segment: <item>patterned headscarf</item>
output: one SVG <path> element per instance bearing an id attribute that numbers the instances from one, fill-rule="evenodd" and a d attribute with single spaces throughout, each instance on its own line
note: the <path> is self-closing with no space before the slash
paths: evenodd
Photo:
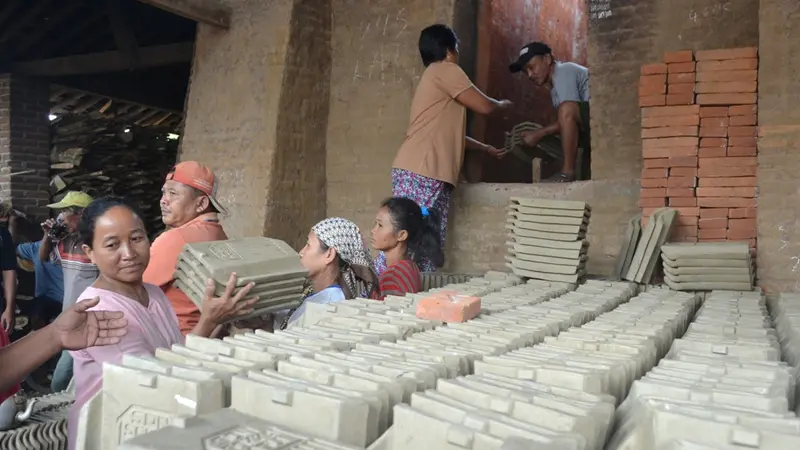
<path id="1" fill-rule="evenodd" d="M 374 271 L 367 247 L 365 245 L 363 237 L 357 225 L 351 221 L 340 217 L 332 217 L 324 220 L 313 226 L 312 230 L 325 245 L 336 250 L 338 255 L 345 264 L 342 270 L 342 279 L 353 296 L 371 296 L 377 288 L 377 276 Z"/>

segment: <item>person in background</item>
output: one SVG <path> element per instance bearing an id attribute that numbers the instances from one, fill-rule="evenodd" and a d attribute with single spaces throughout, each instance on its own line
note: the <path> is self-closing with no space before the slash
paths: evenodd
<path id="1" fill-rule="evenodd" d="M 86 311 L 99 303 L 99 298 L 77 302 L 65 310 L 50 324 L 10 344 L 4 330 L 0 327 L 0 404 L 8 397 L 2 394 L 11 392 L 11 396 L 18 391 L 19 381 L 29 373 L 35 370 L 62 350 L 78 350 L 91 347 L 117 344 L 127 332 L 127 323 L 122 312 L 94 311 Z"/>
<path id="2" fill-rule="evenodd" d="M 8 335 L 13 331 L 15 325 L 17 278 L 16 272 L 17 264 L 14 243 L 8 229 L 4 226 L 0 226 L 0 271 L 2 272 L 3 302 L 2 315 L 0 315 L 0 325 Z"/>
<path id="3" fill-rule="evenodd" d="M 422 291 L 422 281 L 419 266 L 423 261 L 431 261 L 437 269 L 444 265 L 444 258 L 438 226 L 439 220 L 437 211 L 424 207 L 420 207 L 415 201 L 402 197 L 393 197 L 384 201 L 378 211 L 371 234 L 373 248 L 382 252 L 385 256 L 387 268 L 379 275 L 381 299 L 388 295 L 404 295 L 408 293 L 416 293 Z"/>
<path id="4" fill-rule="evenodd" d="M 63 283 L 63 291 L 62 312 L 73 305 L 78 299 L 79 294 L 93 283 L 99 275 L 99 271 L 84 252 L 77 229 L 83 209 L 93 201 L 92 197 L 86 193 L 75 191 L 68 191 L 60 202 L 47 205 L 51 210 L 58 211 L 57 219 L 49 219 L 42 224 L 44 234 L 39 247 L 39 260 L 43 262 L 51 262 L 61 267 Z M 64 351 L 59 359 L 53 374 L 51 388 L 52 392 L 60 392 L 67 388 L 72 377 L 73 361 L 68 352 Z"/>
<path id="5" fill-rule="evenodd" d="M 226 213 L 215 197 L 218 185 L 216 176 L 209 168 L 195 161 L 185 161 L 174 166 L 167 176 L 162 189 L 162 196 L 160 202 L 163 223 L 169 228 L 161 234 L 153 241 L 150 252 L 150 261 L 144 273 L 144 282 L 158 286 L 164 291 L 178 317 L 181 333 L 185 335 L 191 332 L 198 323 L 200 316 L 200 312 L 196 305 L 181 290 L 174 286 L 174 274 L 180 254 L 187 243 L 226 240 L 227 236 L 219 220 L 218 213 Z"/>
<path id="6" fill-rule="evenodd" d="M 351 221 L 343 218 L 336 217 L 326 219 L 314 225 L 308 235 L 307 242 L 300 254 L 302 265 L 308 270 L 311 285 L 305 294 L 302 304 L 297 308 L 275 314 L 274 330 L 285 329 L 299 319 L 304 312 L 306 303 L 328 304 L 358 297 L 376 298 L 380 296 L 378 277 L 372 267 L 368 250 L 365 246 L 363 237 L 357 225 Z"/>
<path id="7" fill-rule="evenodd" d="M 183 343 L 184 338 L 180 331 L 177 316 L 164 292 L 157 286 L 143 282 L 143 275 L 150 259 L 150 245 L 141 215 L 123 200 L 115 197 L 106 197 L 92 202 L 82 214 L 79 229 L 84 252 L 100 270 L 99 278 L 80 295 L 84 298 L 98 297 L 100 302 L 93 308 L 124 313 L 129 323 L 128 332 L 118 344 L 101 347 L 92 347 L 71 352 L 75 365 L 76 400 L 69 414 L 69 447 L 74 449 L 79 410 L 102 386 L 102 367 L 106 362 L 119 364 L 124 354 L 152 356 L 158 347 L 169 348 L 174 344 Z M 208 338 L 221 322 L 252 312 L 255 299 L 243 299 L 255 284 L 251 283 L 233 293 L 237 277 L 232 273 L 222 297 L 214 297 L 214 285 L 212 279 L 207 281 L 201 316 L 192 333 Z"/>
<path id="8" fill-rule="evenodd" d="M 557 111 L 556 121 L 538 130 L 526 132 L 522 137 L 527 145 L 535 147 L 545 136 L 559 134 L 561 138 L 563 157 L 563 164 L 561 171 L 546 181 L 553 182 L 570 182 L 575 180 L 575 167 L 577 151 L 582 139 L 585 148 L 588 143 L 589 115 L 588 103 L 590 98 L 588 69 L 575 63 L 556 61 L 549 46 L 541 42 L 533 42 L 520 49 L 518 60 L 509 66 L 510 73 L 525 72 L 529 79 L 538 86 L 542 86 L 550 90 L 552 102 Z"/>
<path id="9" fill-rule="evenodd" d="M 62 306 L 64 291 L 62 268 L 50 261 L 42 261 L 39 257 L 39 250 L 42 245 L 41 241 L 18 244 L 16 252 L 19 259 L 33 262 L 35 281 L 34 299 L 35 305 L 35 317 L 43 323 L 38 323 L 34 328 L 40 328 L 48 323 L 62 312 Z"/>
<path id="10" fill-rule="evenodd" d="M 482 114 L 488 114 L 511 107 L 512 103 L 507 100 L 496 100 L 487 96 L 474 86 L 466 74 L 458 65 L 459 43 L 457 36 L 449 26 L 438 24 L 427 27 L 420 33 L 419 50 L 425 69 L 421 76 L 412 101 L 410 122 L 406 137 L 397 154 L 391 169 L 392 195 L 410 198 L 421 206 L 435 209 L 440 212 L 440 224 L 441 240 L 444 244 L 451 192 L 458 182 L 464 158 L 465 149 L 483 151 L 497 158 L 503 158 L 507 152 L 466 136 L 466 109 Z M 379 254 L 375 263 L 379 275 L 386 267 L 385 255 Z M 431 271 L 435 269 L 431 261 L 421 261 L 420 270 Z"/>

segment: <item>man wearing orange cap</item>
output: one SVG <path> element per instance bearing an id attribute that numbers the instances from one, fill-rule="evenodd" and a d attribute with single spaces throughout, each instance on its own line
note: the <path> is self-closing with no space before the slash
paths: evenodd
<path id="1" fill-rule="evenodd" d="M 195 161 L 186 161 L 176 164 L 168 174 L 162 189 L 162 196 L 160 202 L 163 223 L 169 228 L 153 241 L 150 251 L 150 261 L 143 277 L 144 282 L 160 286 L 170 300 L 178 318 L 180 329 L 184 335 L 190 333 L 199 320 L 200 312 L 196 305 L 179 289 L 173 285 L 175 269 L 181 252 L 186 243 L 226 240 L 227 236 L 219 222 L 218 213 L 225 214 L 225 210 L 215 198 L 218 184 L 214 174 L 209 168 Z"/>

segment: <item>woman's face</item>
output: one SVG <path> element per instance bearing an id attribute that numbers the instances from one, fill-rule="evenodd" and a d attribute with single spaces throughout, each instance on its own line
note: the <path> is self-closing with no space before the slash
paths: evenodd
<path id="1" fill-rule="evenodd" d="M 382 206 L 377 213 L 373 227 L 371 231 L 371 244 L 373 248 L 379 251 L 387 251 L 396 247 L 400 242 L 404 240 L 407 233 L 402 229 L 399 234 L 393 225 L 388 208 Z"/>
<path id="2" fill-rule="evenodd" d="M 336 258 L 336 253 L 334 249 L 330 248 L 324 250 L 321 242 L 315 233 L 313 231 L 309 232 L 306 245 L 300 250 L 299 254 L 301 259 L 301 263 L 309 272 L 309 277 L 313 279 L 317 275 L 321 272 L 328 266 L 334 262 Z"/>
<path id="3" fill-rule="evenodd" d="M 150 245 L 142 220 L 129 209 L 122 206 L 114 206 L 96 219 L 94 237 L 91 248 L 85 245 L 84 250 L 103 275 L 109 279 L 128 283 L 141 281 L 143 273 L 148 265 L 150 256 Z"/>

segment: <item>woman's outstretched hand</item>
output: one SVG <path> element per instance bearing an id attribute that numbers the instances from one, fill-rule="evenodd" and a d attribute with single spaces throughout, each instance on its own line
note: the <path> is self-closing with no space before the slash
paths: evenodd
<path id="1" fill-rule="evenodd" d="M 255 284 L 250 283 L 241 288 L 234 294 L 236 289 L 237 277 L 235 273 L 232 272 L 226 284 L 225 292 L 219 297 L 215 297 L 215 284 L 213 279 L 207 279 L 206 287 L 202 304 L 200 321 L 195 329 L 194 333 L 203 336 L 210 336 L 215 328 L 222 322 L 249 314 L 253 311 L 252 305 L 257 302 L 257 298 L 245 298 Z"/>
<path id="2" fill-rule="evenodd" d="M 99 303 L 99 297 L 77 302 L 59 315 L 49 326 L 55 338 L 64 349 L 71 350 L 80 350 L 88 347 L 117 344 L 127 332 L 127 322 L 122 312 L 98 311 L 87 311 Z"/>

